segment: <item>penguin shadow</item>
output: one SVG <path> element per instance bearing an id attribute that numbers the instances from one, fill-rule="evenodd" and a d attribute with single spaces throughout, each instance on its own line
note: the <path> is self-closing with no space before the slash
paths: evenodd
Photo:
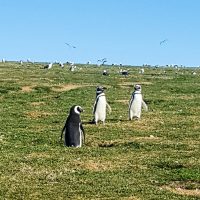
<path id="1" fill-rule="evenodd" d="M 99 122 L 96 124 L 93 120 L 89 121 L 82 122 L 83 125 L 97 125 L 95 126 L 99 125 L 105 125 L 106 127 L 106 124 L 116 124 L 120 122 L 123 122 L 121 123 L 125 122 L 129 122 L 131 120 L 127 119 L 110 119 L 108 120 L 103 124 L 103 122 Z"/>
<path id="2" fill-rule="evenodd" d="M 112 125 L 112 124 L 127 123 L 131 122 L 132 121 L 137 121 L 142 120 L 136 117 L 135 117 L 131 120 L 127 118 L 123 118 L 119 119 L 120 118 L 116 118 L 108 119 L 103 125 L 103 122 L 99 122 L 96 124 L 94 120 L 86 121 L 82 122 L 83 125 L 96 125 L 94 126 L 102 125 L 106 126 L 108 124 Z"/>
<path id="3" fill-rule="evenodd" d="M 85 121 L 81 123 L 84 125 L 92 124 L 96 125 L 94 121 L 92 120 L 90 121 Z"/>
<path id="4" fill-rule="evenodd" d="M 128 119 L 123 118 L 125 119 L 110 119 L 106 122 L 112 124 L 124 123 L 128 123 L 132 121 L 137 121 L 141 119 L 135 118 L 134 118 L 131 120 L 127 118 Z"/>
<path id="5" fill-rule="evenodd" d="M 64 139 L 62 138 L 63 139 L 59 138 L 57 141 L 57 143 L 61 146 L 65 145 L 64 144 Z"/>

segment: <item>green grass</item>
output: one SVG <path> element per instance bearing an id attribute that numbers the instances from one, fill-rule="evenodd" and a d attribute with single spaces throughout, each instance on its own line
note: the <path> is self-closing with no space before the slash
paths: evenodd
<path id="1" fill-rule="evenodd" d="M 119 75 L 117 66 L 98 67 L 91 65 L 77 65 L 81 69 L 71 73 L 67 65 L 63 70 L 56 66 L 49 70 L 44 69 L 41 63 L 33 64 L 8 62 L 0 64 L 0 121 L 1 125 L 0 132 L 0 199 L 85 199 L 162 200 L 195 200 L 200 199 L 200 105 L 200 70 L 196 68 L 197 76 L 192 75 L 192 69 L 187 68 L 179 70 L 176 74 L 176 69 L 170 68 L 145 68 L 145 74 L 139 74 L 139 67 L 124 67 L 129 69 L 130 75 L 126 78 Z M 81 116 L 86 134 L 86 144 L 81 148 L 67 148 L 59 140 L 61 131 L 70 108 L 74 104 L 82 105 L 85 111 Z M 103 85 L 107 87 L 106 93 L 107 99 L 112 108 L 112 113 L 107 115 L 106 125 L 100 124 L 96 126 L 89 123 L 92 119 L 92 108 L 95 98 L 96 85 Z M 133 91 L 133 86 L 136 82 L 141 84 L 144 98 L 149 108 L 148 112 L 142 112 L 141 121 L 128 121 L 128 102 Z M 105 77 L 101 73 L 105 67 L 109 69 L 110 75 Z"/>

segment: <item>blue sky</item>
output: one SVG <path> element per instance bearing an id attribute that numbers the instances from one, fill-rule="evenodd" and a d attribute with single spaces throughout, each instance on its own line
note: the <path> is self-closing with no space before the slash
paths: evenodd
<path id="1" fill-rule="evenodd" d="M 64 62 L 68 61 L 72 61 L 76 63 L 85 63 L 89 61 L 96 64 L 98 59 L 107 58 L 108 64 L 114 63 L 119 64 L 140 65 L 145 64 L 158 65 L 175 64 L 189 66 L 200 66 L 200 0 L 28 0 L 0 0 L 0 59 L 4 58 L 7 60 L 26 60 L 51 62 L 58 61 Z M 65 43 L 73 44 L 76 48 L 69 47 Z M 166 39 L 167 41 L 161 44 L 159 43 Z"/>

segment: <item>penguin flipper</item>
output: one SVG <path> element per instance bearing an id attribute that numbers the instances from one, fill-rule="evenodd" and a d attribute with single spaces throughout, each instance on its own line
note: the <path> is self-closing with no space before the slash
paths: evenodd
<path id="1" fill-rule="evenodd" d="M 60 140 L 62 140 L 64 129 L 65 131 L 66 125 L 67 124 L 65 124 L 61 132 Z"/>
<path id="2" fill-rule="evenodd" d="M 147 110 L 148 112 L 148 107 L 146 103 L 142 100 L 142 106 L 146 112 Z"/>
<path id="3" fill-rule="evenodd" d="M 93 106 L 93 114 L 94 114 L 96 109 L 97 103 L 97 102 L 96 100 Z"/>
<path id="4" fill-rule="evenodd" d="M 82 130 L 83 140 L 85 144 L 85 133 L 82 123 L 80 125 L 81 132 Z"/>
<path id="5" fill-rule="evenodd" d="M 134 99 L 134 95 L 133 93 L 129 102 L 129 111 L 130 109 Z"/>

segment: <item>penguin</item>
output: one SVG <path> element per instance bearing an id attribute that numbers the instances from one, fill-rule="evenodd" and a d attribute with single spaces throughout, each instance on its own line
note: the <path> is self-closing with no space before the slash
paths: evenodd
<path id="1" fill-rule="evenodd" d="M 85 134 L 80 117 L 80 113 L 84 111 L 83 110 L 81 107 L 82 106 L 75 105 L 71 107 L 69 115 L 67 118 L 67 119 L 61 133 L 61 141 L 64 132 L 64 142 L 65 146 L 72 147 L 82 147 L 83 144 L 85 140 Z"/>
<path id="2" fill-rule="evenodd" d="M 93 113 L 94 117 L 93 121 L 96 125 L 98 122 L 98 121 L 102 121 L 103 123 L 104 124 L 105 124 L 106 116 L 106 108 L 108 107 L 109 112 L 111 112 L 111 108 L 109 104 L 107 103 L 106 98 L 104 91 L 107 88 L 100 86 L 98 86 L 96 90 L 96 98 L 93 108 Z"/>
<path id="3" fill-rule="evenodd" d="M 129 104 L 129 120 L 132 120 L 133 118 L 138 119 L 140 119 L 141 115 L 142 107 L 146 110 L 144 111 L 148 111 L 148 107 L 144 101 L 143 100 L 142 94 L 141 91 L 141 85 L 136 84 L 134 87 L 134 91 L 135 90 L 132 94 Z"/>
<path id="4" fill-rule="evenodd" d="M 109 74 L 107 70 L 103 70 L 103 71 L 102 75 L 107 76 L 109 76 Z"/>

